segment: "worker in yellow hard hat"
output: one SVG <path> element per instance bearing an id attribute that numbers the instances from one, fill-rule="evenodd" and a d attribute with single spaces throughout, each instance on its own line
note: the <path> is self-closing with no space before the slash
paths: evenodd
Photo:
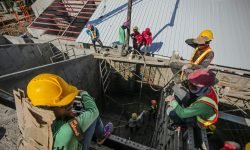
<path id="1" fill-rule="evenodd" d="M 76 87 L 69 84 L 62 78 L 53 74 L 45 73 L 39 75 L 35 77 L 28 83 L 27 90 L 27 94 L 30 101 L 31 105 L 38 107 L 42 109 L 53 111 L 55 115 L 56 119 L 52 124 L 53 138 L 54 136 L 53 147 L 55 149 L 74 150 L 81 149 L 88 150 L 94 131 L 96 132 L 97 140 L 97 144 L 102 144 L 106 138 L 110 135 L 113 129 L 113 123 L 108 123 L 104 128 L 99 116 L 99 112 L 95 103 L 92 97 L 85 91 L 79 91 Z M 74 108 L 76 103 L 78 105 L 78 109 Z"/>
<path id="2" fill-rule="evenodd" d="M 214 57 L 214 53 L 210 47 L 210 43 L 213 39 L 213 33 L 211 30 L 207 29 L 201 32 L 197 38 L 188 39 L 185 41 L 187 44 L 195 49 L 194 53 L 192 55 L 189 63 L 184 65 L 183 63 L 173 62 L 170 64 L 171 70 L 172 68 L 173 73 L 175 73 L 180 70 L 185 71 L 183 70 L 191 69 L 187 71 L 189 73 L 193 71 L 191 70 L 206 68 L 209 66 Z"/>
<path id="3" fill-rule="evenodd" d="M 142 124 L 143 120 L 143 116 L 145 112 L 146 111 L 142 111 L 138 117 L 137 114 L 138 113 L 133 113 L 132 112 L 131 117 L 128 122 L 128 125 L 130 129 L 130 134 L 134 134 L 139 128 Z"/>
<path id="4" fill-rule="evenodd" d="M 213 33 L 212 31 L 207 29 L 208 30 L 203 30 L 196 39 L 188 39 L 185 41 L 186 43 L 194 48 L 195 48 L 195 50 L 191 57 L 190 64 L 198 66 L 200 68 L 207 68 L 211 62 L 214 57 L 214 53 L 210 47 L 210 43 L 213 39 Z"/>

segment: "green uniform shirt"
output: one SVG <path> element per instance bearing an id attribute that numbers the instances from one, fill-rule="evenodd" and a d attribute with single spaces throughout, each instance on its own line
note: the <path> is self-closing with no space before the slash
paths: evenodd
<path id="1" fill-rule="evenodd" d="M 189 107 L 185 108 L 184 108 L 178 104 L 179 103 L 175 100 L 174 100 L 170 102 L 170 107 L 171 105 L 174 109 L 174 110 L 179 117 L 183 119 L 183 118 L 187 118 L 191 117 L 200 116 L 206 118 L 212 117 L 211 116 L 215 113 L 212 107 L 202 102 L 196 102 L 192 103 Z"/>
<path id="2" fill-rule="evenodd" d="M 63 120 L 55 120 L 53 124 L 52 125 L 52 129 L 54 140 L 53 146 L 53 150 L 76 150 L 81 149 L 81 145 L 79 144 L 77 139 L 74 135 L 71 128 L 67 122 Z M 93 100 L 93 99 L 86 91 L 80 93 L 86 111 L 81 113 L 80 115 L 76 117 L 83 132 L 85 132 L 90 125 L 96 120 L 99 115 L 99 112 L 95 103 Z"/>
<path id="3" fill-rule="evenodd" d="M 121 26 L 119 29 L 119 43 L 121 44 L 125 44 L 125 28 L 124 30 Z"/>

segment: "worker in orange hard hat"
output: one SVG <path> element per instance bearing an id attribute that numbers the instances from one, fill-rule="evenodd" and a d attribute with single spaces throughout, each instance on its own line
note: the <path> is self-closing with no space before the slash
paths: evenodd
<path id="1" fill-rule="evenodd" d="M 157 101 L 155 100 L 151 100 L 151 106 L 149 112 L 149 120 L 150 122 L 152 117 L 155 122 L 156 120 L 157 112 L 158 108 Z"/>
<path id="2" fill-rule="evenodd" d="M 194 48 L 196 48 L 195 49 L 194 53 L 193 53 L 189 63 L 184 65 L 182 63 L 174 62 L 171 63 L 170 66 L 173 72 L 174 73 L 175 73 L 181 69 L 183 71 L 188 69 L 192 69 L 191 71 L 197 69 L 203 68 L 207 68 L 210 64 L 214 57 L 214 53 L 210 47 L 210 43 L 213 39 L 213 33 L 211 30 L 207 29 L 202 31 L 197 38 L 193 39 L 188 39 L 185 41 L 186 43 Z M 190 71 L 190 70 L 186 72 L 190 73 Z"/>
<path id="3" fill-rule="evenodd" d="M 31 104 L 32 105 L 41 109 L 54 112 L 56 119 L 52 124 L 53 140 L 53 149 L 63 149 L 67 150 L 71 149 L 74 150 L 81 149 L 88 150 L 94 131 L 96 132 L 97 140 L 97 144 L 102 144 L 106 138 L 110 135 L 113 129 L 113 124 L 109 123 L 104 127 L 100 118 L 99 117 L 99 112 L 95 103 L 92 97 L 85 91 L 79 91 L 76 87 L 69 84 L 62 78 L 53 74 L 45 73 L 37 76 L 32 79 L 29 83 L 27 87 L 27 94 Z M 77 110 L 73 107 L 75 107 L 76 101 L 79 108 L 80 107 L 82 108 Z"/>
<path id="4" fill-rule="evenodd" d="M 169 126 L 169 129 L 173 129 L 174 130 L 177 126 L 179 124 L 183 124 L 190 123 L 195 126 L 203 127 L 207 127 L 213 124 L 217 121 L 218 117 L 218 102 L 216 93 L 212 87 L 211 87 L 216 81 L 215 75 L 211 70 L 203 69 L 199 69 L 197 70 L 196 70 L 192 73 L 188 75 L 188 88 L 190 92 L 192 95 L 190 100 L 188 100 L 192 103 L 185 107 L 182 106 L 181 101 L 176 102 L 178 101 L 172 96 L 168 96 L 165 100 L 169 105 L 168 110 L 167 108 L 167 113 L 170 118 L 174 123 Z"/>
<path id="5" fill-rule="evenodd" d="M 103 48 L 103 44 L 100 39 L 100 36 L 99 31 L 94 25 L 90 24 L 88 24 L 87 27 L 86 33 L 91 37 L 91 41 L 92 41 L 95 52 L 98 52 L 96 48 L 96 43 L 97 41 L 100 45 L 102 49 Z"/>

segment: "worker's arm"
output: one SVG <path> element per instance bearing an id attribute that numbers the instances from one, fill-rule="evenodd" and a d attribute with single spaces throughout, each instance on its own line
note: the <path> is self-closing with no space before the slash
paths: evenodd
<path id="1" fill-rule="evenodd" d="M 134 40 L 135 40 L 135 34 L 133 33 L 129 35 L 131 36 L 130 37 Z"/>
<path id="2" fill-rule="evenodd" d="M 87 29 L 86 32 L 89 36 L 91 34 L 89 29 Z"/>
<path id="3" fill-rule="evenodd" d="M 195 48 L 199 45 L 195 43 L 192 41 L 195 39 L 187 39 L 185 42 L 185 43 L 194 48 Z"/>
<path id="4" fill-rule="evenodd" d="M 211 113 L 213 112 L 213 108 L 208 105 L 201 102 L 196 102 L 194 103 L 190 106 L 186 108 L 184 108 L 178 104 L 179 103 L 175 100 L 174 100 L 170 102 L 170 106 L 172 106 L 177 115 L 181 118 L 187 118 L 196 116 L 200 115 L 202 116 L 207 114 L 211 112 Z"/>
<path id="5" fill-rule="evenodd" d="M 99 112 L 97 107 L 92 97 L 85 91 L 81 92 L 80 94 L 82 98 L 82 101 L 84 105 L 85 111 L 83 112 L 78 116 L 76 118 L 78 121 L 82 129 L 82 131 L 84 131 L 96 120 L 99 115 Z"/>
<path id="6" fill-rule="evenodd" d="M 96 27 L 96 37 L 99 38 L 99 31 Z"/>

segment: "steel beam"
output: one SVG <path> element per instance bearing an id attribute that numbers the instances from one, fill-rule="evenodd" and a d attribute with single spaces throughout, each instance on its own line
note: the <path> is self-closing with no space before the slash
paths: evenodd
<path id="1" fill-rule="evenodd" d="M 139 150 L 154 150 L 156 149 L 152 148 L 146 146 L 130 140 L 114 135 L 111 135 L 108 139 L 112 141 L 117 142 L 117 143 L 122 144 L 134 149 Z"/>
<path id="2" fill-rule="evenodd" d="M 219 112 L 219 118 L 225 120 L 239 124 L 250 127 L 250 119 L 245 118 L 230 114 L 222 112 Z"/>

